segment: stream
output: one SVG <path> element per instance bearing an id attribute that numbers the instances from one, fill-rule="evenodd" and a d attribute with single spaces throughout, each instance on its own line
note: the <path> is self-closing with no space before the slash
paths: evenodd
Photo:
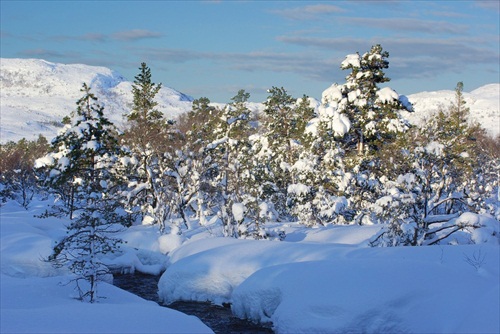
<path id="1" fill-rule="evenodd" d="M 160 276 L 150 275 L 139 273 L 133 274 L 114 275 L 114 285 L 122 289 L 137 295 L 144 299 L 156 302 L 160 305 L 197 317 L 217 334 L 228 334 L 233 333 L 256 334 L 258 333 L 269 334 L 273 333 L 272 329 L 263 325 L 253 323 L 247 320 L 237 318 L 232 313 L 230 307 L 225 307 L 211 304 L 207 302 L 178 301 L 165 306 L 159 299 L 157 292 L 157 286 Z"/>

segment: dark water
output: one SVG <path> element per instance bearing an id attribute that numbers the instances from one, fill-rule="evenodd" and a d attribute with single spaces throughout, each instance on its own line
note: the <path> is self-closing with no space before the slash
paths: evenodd
<path id="1" fill-rule="evenodd" d="M 157 293 L 157 286 L 160 276 L 137 273 L 136 274 L 114 275 L 114 285 L 148 300 L 154 301 L 161 305 L 177 310 L 186 314 L 193 315 L 200 319 L 217 334 L 228 334 L 232 333 L 253 334 L 261 333 L 265 334 L 274 332 L 269 327 L 260 325 L 235 317 L 231 312 L 230 308 L 211 304 L 208 302 L 194 302 L 180 301 L 165 305 L 160 302 Z"/>

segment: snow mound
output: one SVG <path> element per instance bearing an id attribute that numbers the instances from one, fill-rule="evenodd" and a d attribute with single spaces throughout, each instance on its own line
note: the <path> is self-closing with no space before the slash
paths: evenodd
<path id="1" fill-rule="evenodd" d="M 462 333 L 499 331 L 498 314 L 500 310 L 498 299 L 500 262 L 498 245 L 480 245 L 376 248 L 366 247 L 366 241 L 359 238 L 360 234 L 368 238 L 376 232 L 375 226 L 357 226 L 351 229 L 338 226 L 324 232 L 320 229 L 305 230 L 302 240 L 292 233 L 293 242 L 242 240 L 228 240 L 224 238 L 214 238 L 187 242 L 170 254 L 170 264 L 159 282 L 159 297 L 166 303 L 181 300 L 210 301 L 218 304 L 231 302 L 233 312 L 236 316 L 260 322 L 271 322 L 276 333 L 347 332 L 409 332 L 428 333 L 445 332 Z"/>
<path id="2" fill-rule="evenodd" d="M 191 333 L 212 333 L 212 331 L 197 318 L 177 311 L 160 306 L 154 302 L 146 301 L 132 294 L 111 285 L 104 283 L 100 284 L 100 291 L 108 297 L 93 304 L 84 303 L 72 297 L 74 293 L 72 285 L 66 285 L 60 284 L 68 278 L 60 277 L 20 279 L 2 275 L 0 280 L 1 284 L 2 299 L 0 333 Z"/>
<path id="3" fill-rule="evenodd" d="M 440 332 L 467 333 L 476 332 L 478 328 L 493 332 L 498 332 L 498 319 L 493 316 L 498 311 L 498 284 L 494 285 L 492 290 L 479 288 L 482 284 L 491 284 L 493 277 L 484 277 L 473 271 L 459 271 L 454 268 L 437 263 L 419 263 L 389 259 L 348 259 L 350 260 L 304 262 L 275 266 L 262 269 L 251 276 L 234 290 L 232 311 L 239 317 L 262 322 L 273 322 L 276 333 L 301 332 L 305 333 L 322 332 L 331 332 L 400 333 L 404 332 L 435 333 Z M 486 303 L 487 309 L 470 308 L 479 303 Z M 456 318 L 458 314 L 464 315 L 458 320 L 453 322 L 449 319 Z"/>

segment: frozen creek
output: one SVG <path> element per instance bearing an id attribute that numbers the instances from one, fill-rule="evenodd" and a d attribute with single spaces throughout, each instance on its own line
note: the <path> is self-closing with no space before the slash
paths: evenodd
<path id="1" fill-rule="evenodd" d="M 158 288 L 158 283 L 160 276 L 150 275 L 139 273 L 132 274 L 114 275 L 114 285 L 139 296 L 144 299 L 153 301 L 159 304 L 199 318 L 217 334 L 242 333 L 254 334 L 261 333 L 274 333 L 270 328 L 255 324 L 249 321 L 237 318 L 231 312 L 230 307 L 224 307 L 205 302 L 178 301 L 168 305 L 162 304 L 159 300 L 157 292 Z"/>

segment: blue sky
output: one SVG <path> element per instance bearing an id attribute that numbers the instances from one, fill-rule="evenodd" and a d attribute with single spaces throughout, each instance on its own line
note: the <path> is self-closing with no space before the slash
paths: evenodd
<path id="1" fill-rule="evenodd" d="M 390 54 L 390 68 L 385 72 L 392 80 L 387 84 L 402 94 L 410 94 L 426 90 L 453 89 L 458 81 L 463 81 L 467 92 L 485 84 L 499 82 L 500 12 L 498 1 L 268 1 L 15 1 L 1 0 L 1 58 L 38 58 L 61 63 L 78 63 L 110 67 L 132 81 L 142 61 L 152 69 L 153 80 L 197 98 L 204 96 L 215 102 L 229 102 L 239 89 L 244 89 L 251 94 L 251 101 L 259 102 L 267 98 L 266 90 L 272 86 L 285 87 L 295 98 L 306 94 L 320 99 L 322 91 L 335 82 L 342 84 L 347 73 L 338 69 L 346 54 L 368 51 L 373 44 L 381 44 Z"/>

